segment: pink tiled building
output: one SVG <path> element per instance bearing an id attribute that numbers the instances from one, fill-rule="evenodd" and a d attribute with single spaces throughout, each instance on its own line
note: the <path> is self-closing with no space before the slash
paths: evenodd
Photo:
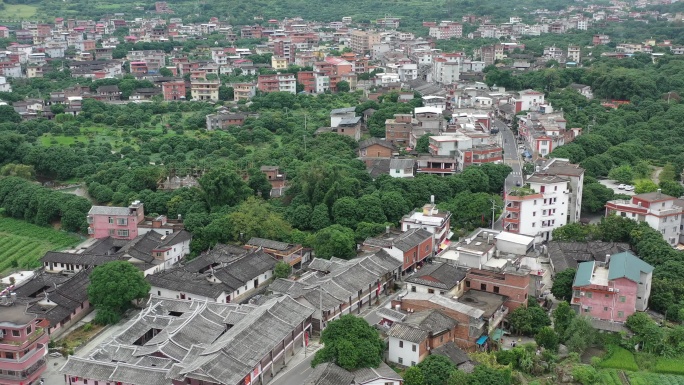
<path id="1" fill-rule="evenodd" d="M 579 314 L 597 319 L 623 323 L 631 315 L 638 311 L 646 310 L 650 293 L 653 267 L 629 252 L 624 252 L 605 257 L 607 262 L 590 261 L 579 264 L 573 284 L 573 292 L 571 304 Z"/>
<path id="2" fill-rule="evenodd" d="M 143 204 L 139 201 L 135 201 L 128 207 L 93 206 L 88 213 L 87 219 L 89 226 L 88 232 L 92 238 L 102 238 L 111 237 L 119 239 L 132 239 L 138 236 L 138 224 L 144 221 L 144 209 Z"/>

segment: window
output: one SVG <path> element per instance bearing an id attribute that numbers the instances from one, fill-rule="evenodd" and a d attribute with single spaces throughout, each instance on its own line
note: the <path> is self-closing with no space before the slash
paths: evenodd
<path id="1" fill-rule="evenodd" d="M 608 307 L 604 307 L 604 311 L 608 311 Z"/>
<path id="2" fill-rule="evenodd" d="M 399 343 L 399 348 L 403 348 L 403 341 L 400 340 Z"/>
<path id="3" fill-rule="evenodd" d="M 532 216 L 536 216 L 536 212 L 531 213 L 534 215 Z"/>
<path id="4" fill-rule="evenodd" d="M 108 231 L 108 235 L 111 236 L 113 236 L 115 234 L 115 230 L 113 229 L 109 229 Z"/>
<path id="5" fill-rule="evenodd" d="M 440 336 L 440 342 L 443 342 L 443 336 L 444 335 Z"/>
<path id="6" fill-rule="evenodd" d="M 618 318 L 624 318 L 624 312 L 622 311 L 618 311 Z"/>
<path id="7" fill-rule="evenodd" d="M 416 292 L 416 286 L 412 286 L 411 288 L 411 292 Z"/>
<path id="8" fill-rule="evenodd" d="M 415 352 L 417 351 L 417 346 L 414 344 L 412 344 L 412 351 Z"/>
<path id="9" fill-rule="evenodd" d="M 29 334 L 32 332 L 32 327 L 30 326 L 28 326 L 26 330 L 26 333 Z"/>
<path id="10" fill-rule="evenodd" d="M 117 236 L 122 237 L 128 237 L 129 235 L 129 230 L 117 230 Z"/>
<path id="11" fill-rule="evenodd" d="M 86 385 L 88 384 L 88 380 L 87 379 L 83 379 L 83 384 Z"/>
<path id="12" fill-rule="evenodd" d="M 470 281 L 466 281 L 465 283 L 466 287 L 470 288 Z"/>
<path id="13" fill-rule="evenodd" d="M 434 294 L 434 289 L 428 289 L 428 293 L 430 294 Z"/>
<path id="14" fill-rule="evenodd" d="M 12 330 L 12 336 L 17 337 L 21 336 L 20 335 L 20 332 L 17 330 Z"/>
<path id="15" fill-rule="evenodd" d="M 486 291 L 487 287 L 486 284 L 482 283 L 481 286 L 480 290 L 485 291 Z"/>
<path id="16" fill-rule="evenodd" d="M 494 286 L 493 288 L 493 292 L 495 293 L 499 293 L 499 288 L 498 286 Z"/>
<path id="17" fill-rule="evenodd" d="M 117 218 L 117 225 L 125 225 L 129 224 L 126 222 L 128 222 L 127 218 Z"/>
<path id="18" fill-rule="evenodd" d="M 588 307 L 584 309 L 584 312 L 587 313 L 590 311 L 590 307 Z"/>
<path id="19" fill-rule="evenodd" d="M 108 222 L 109 224 L 113 224 L 114 222 L 114 218 L 112 217 L 108 217 Z"/>
<path id="20" fill-rule="evenodd" d="M 534 223 L 532 223 L 532 227 L 535 227 L 536 224 Z"/>
<path id="21" fill-rule="evenodd" d="M 9 352 L 5 352 L 5 358 L 8 359 L 14 359 L 14 353 Z"/>
<path id="22" fill-rule="evenodd" d="M 411 366 L 415 366 L 416 364 L 416 362 L 415 361 L 411 361 Z"/>
<path id="23" fill-rule="evenodd" d="M 605 294 L 604 297 L 607 298 L 610 296 L 607 294 Z"/>
<path id="24" fill-rule="evenodd" d="M 619 299 L 619 301 L 623 303 L 626 302 L 626 297 L 624 296 L 620 296 Z"/>
<path id="25" fill-rule="evenodd" d="M 587 292 L 586 295 L 587 298 L 592 298 L 593 294 L 592 292 Z"/>
<path id="26" fill-rule="evenodd" d="M 399 364 L 403 364 L 403 359 L 404 358 L 400 357 L 398 359 Z"/>
<path id="27" fill-rule="evenodd" d="M 159 290 L 158 292 L 158 296 L 161 296 L 161 292 Z"/>

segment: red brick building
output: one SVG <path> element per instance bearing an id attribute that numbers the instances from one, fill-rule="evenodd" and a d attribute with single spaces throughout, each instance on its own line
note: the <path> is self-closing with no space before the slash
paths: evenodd
<path id="1" fill-rule="evenodd" d="M 507 300 L 503 303 L 505 307 L 512 311 L 521 306 L 527 306 L 528 295 L 530 288 L 530 278 L 529 271 L 523 271 L 519 274 L 510 271 L 498 272 L 480 269 L 470 269 L 466 275 L 466 290 L 472 289 L 506 296 Z"/>
<path id="2" fill-rule="evenodd" d="M 184 100 L 186 93 L 186 86 L 184 80 L 180 79 L 180 80 L 166 82 L 162 84 L 162 88 L 163 92 L 164 100 L 168 101 L 179 100 Z"/>

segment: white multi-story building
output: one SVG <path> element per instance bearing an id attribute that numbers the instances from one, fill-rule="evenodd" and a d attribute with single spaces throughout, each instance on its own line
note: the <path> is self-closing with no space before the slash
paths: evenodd
<path id="1" fill-rule="evenodd" d="M 441 84 L 451 84 L 459 81 L 460 77 L 461 59 L 460 57 L 437 57 L 433 59 L 432 77 L 432 81 Z"/>
<path id="2" fill-rule="evenodd" d="M 545 96 L 544 93 L 533 90 L 523 90 L 518 93 L 518 97 L 514 98 L 515 112 L 516 113 L 530 110 L 534 111 L 538 110 L 540 105 L 545 104 L 544 100 Z"/>
<path id="3" fill-rule="evenodd" d="M 405 82 L 417 79 L 418 75 L 418 65 L 414 63 L 406 63 L 408 64 L 403 64 L 398 68 L 398 72 L 400 81 Z"/>
<path id="4" fill-rule="evenodd" d="M 430 27 L 429 32 L 429 36 L 433 37 L 437 40 L 444 39 L 459 38 L 463 36 L 463 31 L 462 24 L 456 22 L 450 21 L 442 21 L 436 26 Z"/>
<path id="5" fill-rule="evenodd" d="M 670 245 L 675 246 L 679 243 L 682 236 L 682 223 L 684 219 L 684 201 L 664 194 L 659 190 L 656 192 L 634 195 L 630 200 L 611 200 L 606 203 L 606 216 L 613 214 L 631 219 L 640 222 L 644 222 L 648 223 L 650 227 L 660 232 L 662 236 Z"/>
<path id="6" fill-rule="evenodd" d="M 542 240 L 551 240 L 552 230 L 567 224 L 567 216 L 569 188 L 569 179 L 564 177 L 552 175 L 534 175 L 529 177 L 526 182 L 529 187 L 514 190 L 506 193 L 505 209 L 503 221 L 503 227 L 505 231 L 536 237 Z"/>
<path id="7" fill-rule="evenodd" d="M 440 211 L 434 203 L 434 195 L 431 199 L 432 203 L 424 205 L 421 210 L 414 210 L 402 218 L 401 223 L 403 233 L 414 228 L 419 228 L 428 231 L 434 235 L 434 244 L 436 248 L 444 241 L 450 238 L 452 234 L 450 230 L 450 219 L 452 214 L 448 211 Z"/>

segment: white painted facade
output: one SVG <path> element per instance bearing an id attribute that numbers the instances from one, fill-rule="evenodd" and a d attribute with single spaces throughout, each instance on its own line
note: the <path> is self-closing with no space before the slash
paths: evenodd
<path id="1" fill-rule="evenodd" d="M 389 346 L 388 357 L 389 361 L 408 367 L 417 365 L 419 362 L 419 352 L 420 348 L 418 344 L 393 337 L 389 337 Z"/>

